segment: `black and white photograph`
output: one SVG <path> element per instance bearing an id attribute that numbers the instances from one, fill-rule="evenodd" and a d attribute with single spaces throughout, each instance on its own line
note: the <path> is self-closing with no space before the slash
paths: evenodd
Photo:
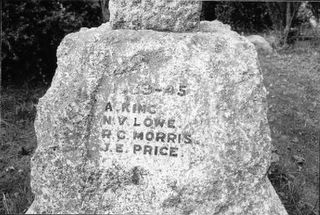
<path id="1" fill-rule="evenodd" d="M 131 215 L 319 215 L 320 75 L 320 1 L 266 1 L 136 0 L 1 0 L 0 5 L 1 60 L 0 80 L 0 214 L 92 214 Z"/>

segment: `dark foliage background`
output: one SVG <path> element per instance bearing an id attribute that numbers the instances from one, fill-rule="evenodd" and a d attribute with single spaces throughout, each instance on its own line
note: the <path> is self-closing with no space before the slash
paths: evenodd
<path id="1" fill-rule="evenodd" d="M 21 85 L 26 84 L 33 85 L 50 83 L 56 67 L 56 50 L 63 37 L 67 34 L 78 30 L 83 26 L 92 27 L 100 25 L 102 21 L 99 4 L 87 1 L 42 1 L 36 0 L 18 1 L 4 0 L 2 15 L 3 19 L 2 46 L 2 51 L 1 55 L 2 61 L 2 85 Z"/>
<path id="2" fill-rule="evenodd" d="M 240 32 L 251 32 L 249 33 L 259 32 L 263 31 L 272 27 L 272 23 L 270 17 L 268 13 L 268 9 L 265 3 L 247 2 L 248 3 L 238 2 L 220 2 L 216 5 L 215 10 L 216 18 L 224 23 L 231 25 L 235 31 Z"/>

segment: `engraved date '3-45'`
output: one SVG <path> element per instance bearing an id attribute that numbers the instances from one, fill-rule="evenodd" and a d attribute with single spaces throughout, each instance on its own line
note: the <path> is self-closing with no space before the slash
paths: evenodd
<path id="1" fill-rule="evenodd" d="M 132 90 L 128 91 L 132 94 L 136 94 L 149 95 L 155 93 L 161 93 L 169 95 L 173 95 L 184 96 L 187 94 L 187 86 L 185 85 L 180 85 L 176 87 L 169 85 L 165 87 L 157 87 L 152 85 L 148 83 L 142 83 L 144 84 L 139 84 L 133 87 Z M 122 90 L 124 94 L 128 93 L 128 92 L 127 88 L 126 90 Z"/>

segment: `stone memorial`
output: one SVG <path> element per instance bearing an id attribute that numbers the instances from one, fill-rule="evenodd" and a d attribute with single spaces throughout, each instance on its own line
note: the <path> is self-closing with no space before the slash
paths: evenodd
<path id="1" fill-rule="evenodd" d="M 123 0 L 110 0 L 111 21 L 97 28 L 85 29 L 65 36 L 57 51 L 57 69 L 50 88 L 37 104 L 37 117 L 35 123 L 38 145 L 32 159 L 31 184 L 35 199 L 27 213 L 102 214 L 203 214 L 283 215 L 287 214 L 266 175 L 270 162 L 271 139 L 267 119 L 266 91 L 259 68 L 255 48 L 247 39 L 230 30 L 230 27 L 219 22 L 199 22 L 199 12 L 202 5 L 198 2 L 185 1 L 143 0 L 139 1 Z"/>

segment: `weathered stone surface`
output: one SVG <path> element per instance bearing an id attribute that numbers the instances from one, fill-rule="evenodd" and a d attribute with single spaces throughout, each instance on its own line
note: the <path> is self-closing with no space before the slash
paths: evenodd
<path id="1" fill-rule="evenodd" d="M 113 29 L 131 29 L 135 30 L 144 29 L 149 29 L 161 31 L 166 31 L 181 32 L 199 30 L 199 26 L 201 7 L 201 1 L 193 0 L 188 1 L 184 0 L 156 0 L 158 1 L 150 0 L 110 0 L 109 4 L 110 16 L 110 22 Z"/>
<path id="2" fill-rule="evenodd" d="M 259 35 L 250 35 L 246 37 L 248 40 L 254 44 L 257 50 L 263 53 L 270 54 L 273 52 L 273 49 L 269 43 L 266 39 Z"/>
<path id="3" fill-rule="evenodd" d="M 51 86 L 38 105 L 35 125 L 38 141 L 38 146 L 32 160 L 32 188 L 36 198 L 27 213 L 169 214 L 201 214 L 286 215 L 285 211 L 266 176 L 266 172 L 270 162 L 270 133 L 266 116 L 266 93 L 257 62 L 257 54 L 253 45 L 246 39 L 233 32 L 170 33 L 147 30 L 138 31 L 128 30 L 113 30 L 106 24 L 101 27 L 70 34 L 65 37 L 58 48 L 58 67 Z"/>

